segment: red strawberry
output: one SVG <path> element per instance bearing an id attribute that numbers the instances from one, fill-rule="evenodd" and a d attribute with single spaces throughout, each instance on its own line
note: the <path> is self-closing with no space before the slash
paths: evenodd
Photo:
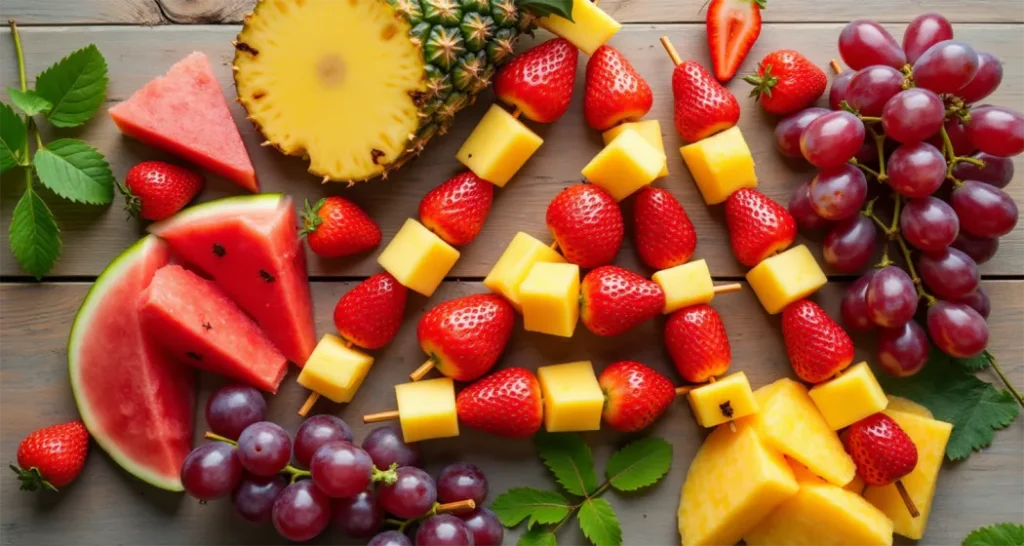
<path id="1" fill-rule="evenodd" d="M 684 379 L 691 383 L 704 383 L 717 376 L 724 374 L 731 364 L 731 348 L 723 322 L 715 309 L 704 303 L 682 309 L 672 314 L 666 322 L 664 336 L 665 344 L 677 370 Z"/>
<path id="2" fill-rule="evenodd" d="M 890 417 L 884 413 L 876 413 L 852 424 L 843 434 L 842 439 L 846 450 L 854 460 L 858 473 L 867 485 L 879 487 L 893 483 L 913 471 L 917 464 L 918 454 L 916 446 L 904 430 Z"/>
<path id="3" fill-rule="evenodd" d="M 362 209 L 350 201 L 338 196 L 332 196 L 320 199 L 314 206 L 306 199 L 303 217 L 304 225 L 300 233 L 306 237 L 310 247 L 318 256 L 329 258 L 342 257 L 367 251 L 377 247 L 380 243 L 382 237 L 380 228 Z"/>
<path id="4" fill-rule="evenodd" d="M 543 406 L 539 382 L 531 371 L 521 368 L 510 368 L 501 370 L 474 383 L 459 392 L 456 403 L 458 420 L 467 426 L 500 436 L 510 438 L 521 438 L 528 437 L 536 433 L 542 424 Z"/>
<path id="5" fill-rule="evenodd" d="M 612 336 L 624 333 L 636 326 L 660 314 L 665 304 L 665 294 L 659 285 L 637 274 L 617 266 L 603 266 L 590 271 L 583 279 L 581 285 L 581 320 L 592 333 L 603 336 Z"/>
<path id="6" fill-rule="evenodd" d="M 378 349 L 388 344 L 398 332 L 404 315 L 407 295 L 407 289 L 388 273 L 379 273 L 368 278 L 340 298 L 334 310 L 334 321 L 337 329 L 343 338 L 360 347 L 368 349 Z"/>
<path id="7" fill-rule="evenodd" d="M 599 131 L 604 131 L 623 122 L 640 119 L 651 109 L 653 98 L 650 86 L 619 51 L 609 46 L 602 46 L 596 50 L 587 63 L 584 114 L 589 126 Z"/>
<path id="8" fill-rule="evenodd" d="M 473 241 L 479 233 L 488 215 L 493 199 L 493 184 L 480 178 L 470 171 L 466 171 L 455 176 L 428 192 L 421 201 L 419 208 L 419 216 L 424 226 L 433 231 L 450 244 L 457 246 L 466 245 Z"/>
<path id="9" fill-rule="evenodd" d="M 546 222 L 563 254 L 569 261 L 583 268 L 593 268 L 610 263 L 618 253 L 624 234 L 624 223 L 620 207 L 606 191 L 592 184 L 576 184 L 565 189 L 553 198 L 547 209 Z"/>
<path id="10" fill-rule="evenodd" d="M 687 262 L 694 253 L 697 242 L 694 228 L 684 208 L 672 194 L 664 189 L 647 186 L 638 192 L 634 201 L 634 234 L 636 247 L 641 258 L 648 266 L 658 270 L 667 269 Z"/>
<path id="11" fill-rule="evenodd" d="M 753 267 L 768 257 L 789 247 L 795 239 L 797 231 L 795 221 L 787 209 L 763 194 L 753 189 L 743 188 L 730 195 L 726 202 L 725 211 L 732 249 L 738 261 L 749 267 Z"/>
<path id="12" fill-rule="evenodd" d="M 202 175 L 180 166 L 158 161 L 146 161 L 133 166 L 126 175 L 124 184 L 119 184 L 119 189 L 125 197 L 127 209 L 132 216 L 140 216 L 145 219 L 155 221 L 169 217 L 183 208 L 203 189 L 205 180 Z"/>
<path id="13" fill-rule="evenodd" d="M 745 58 L 760 34 L 762 23 L 760 11 L 766 4 L 766 0 L 710 0 L 706 20 L 706 26 L 710 53 L 715 74 L 719 81 L 725 82 L 732 78 Z"/>
<path id="14" fill-rule="evenodd" d="M 599 381 L 600 386 L 605 395 L 606 401 L 603 413 L 605 421 L 614 428 L 623 432 L 634 432 L 648 427 L 664 413 L 676 396 L 673 384 L 668 378 L 644 364 L 633 361 L 621 361 L 610 365 L 600 374 Z"/>
<path id="15" fill-rule="evenodd" d="M 824 93 L 827 83 L 827 77 L 823 71 L 800 53 L 792 50 L 779 50 L 770 53 L 763 58 L 758 66 L 757 75 L 746 76 L 743 80 L 753 85 L 750 96 L 758 100 L 766 111 L 778 115 L 787 115 L 813 105 Z"/>
<path id="16" fill-rule="evenodd" d="M 674 120 L 676 129 L 681 138 L 688 142 L 695 142 L 736 125 L 740 114 L 740 106 L 734 95 L 715 80 L 705 68 L 693 61 L 684 61 L 675 67 L 672 77 L 672 83 L 675 107 L 674 112 Z"/>
<path id="17" fill-rule="evenodd" d="M 790 362 L 797 376 L 804 381 L 811 383 L 819 383 L 836 375 L 851 363 L 854 355 L 853 343 L 847 332 L 818 305 L 808 300 L 799 300 L 787 306 L 782 312 L 782 332 Z"/>
<path id="18" fill-rule="evenodd" d="M 53 425 L 34 431 L 22 440 L 17 451 L 18 467 L 11 465 L 11 469 L 16 472 L 21 483 L 20 489 L 32 491 L 42 487 L 54 491 L 71 483 L 81 472 L 84 466 L 89 445 L 89 434 L 81 420 L 67 423 Z"/>
<path id="19" fill-rule="evenodd" d="M 498 360 L 510 337 L 515 320 L 514 310 L 506 300 L 493 294 L 478 294 L 447 301 L 436 306 L 425 314 L 419 322 L 417 332 L 420 346 L 441 373 L 458 381 L 473 381 L 488 372 Z"/>
<path id="20" fill-rule="evenodd" d="M 566 112 L 572 96 L 578 57 L 578 49 L 564 38 L 556 38 L 545 42 L 517 56 L 499 72 L 494 83 L 495 93 L 498 99 L 521 110 L 524 116 L 533 121 L 544 123 L 554 122 Z"/>

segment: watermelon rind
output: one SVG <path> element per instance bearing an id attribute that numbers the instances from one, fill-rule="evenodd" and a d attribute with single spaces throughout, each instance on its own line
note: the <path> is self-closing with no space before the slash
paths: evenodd
<path id="1" fill-rule="evenodd" d="M 265 208 L 269 212 L 276 210 L 285 196 L 280 193 L 265 193 L 261 194 L 227 197 L 206 202 L 187 208 L 169 218 L 153 224 L 148 227 L 149 232 L 158 236 L 168 230 L 185 224 L 209 220 L 214 218 L 227 217 L 253 212 Z"/>

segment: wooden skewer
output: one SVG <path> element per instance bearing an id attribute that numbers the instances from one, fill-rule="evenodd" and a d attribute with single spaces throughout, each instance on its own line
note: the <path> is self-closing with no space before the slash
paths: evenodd
<path id="1" fill-rule="evenodd" d="M 682 60 L 678 53 L 672 44 L 667 36 L 662 36 L 660 40 L 663 46 L 674 64 L 675 65 L 681 64 Z"/>
<path id="2" fill-rule="evenodd" d="M 838 73 L 842 72 L 842 68 L 838 61 L 836 59 L 832 59 L 829 64 L 833 71 L 838 74 Z"/>
<path id="3" fill-rule="evenodd" d="M 410 377 L 411 381 L 418 381 L 421 379 L 435 367 L 435 361 L 432 359 L 428 359 L 427 361 L 411 373 L 409 377 Z"/>
<path id="4" fill-rule="evenodd" d="M 742 290 L 742 283 L 729 283 L 731 284 L 718 285 L 714 286 L 713 290 L 714 294 L 718 294 L 736 292 Z"/>
<path id="5" fill-rule="evenodd" d="M 390 410 L 392 411 L 387 411 L 364 415 L 363 420 L 364 423 L 372 423 L 395 420 L 399 419 L 400 415 L 398 410 Z"/>
<path id="6" fill-rule="evenodd" d="M 559 250 L 559 246 L 557 240 L 553 242 L 548 246 L 551 248 L 551 249 L 557 252 Z"/>
<path id="7" fill-rule="evenodd" d="M 312 391 L 297 412 L 297 414 L 305 418 L 322 395 L 318 392 Z M 352 347 L 352 341 L 346 341 L 344 345 L 348 348 Z"/>
<path id="8" fill-rule="evenodd" d="M 476 502 L 472 499 L 468 499 L 464 500 L 438 505 L 435 511 L 438 513 L 461 512 L 474 510 L 476 507 Z"/>
<path id="9" fill-rule="evenodd" d="M 512 113 L 511 114 L 513 118 L 518 119 L 521 115 L 521 110 L 519 107 L 515 107 Z"/>
<path id="10" fill-rule="evenodd" d="M 902 481 L 902 480 L 897 479 L 894 484 L 898 492 L 912 517 L 916 518 L 920 516 L 920 512 L 911 498 Z"/>

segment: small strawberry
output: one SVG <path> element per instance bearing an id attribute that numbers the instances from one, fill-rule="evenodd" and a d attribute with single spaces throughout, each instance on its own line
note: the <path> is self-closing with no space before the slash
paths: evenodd
<path id="1" fill-rule="evenodd" d="M 683 206 L 671 193 L 664 189 L 647 186 L 638 192 L 634 201 L 634 230 L 635 244 L 641 258 L 648 266 L 658 270 L 667 269 L 687 262 L 694 253 L 697 242 L 695 230 Z"/>
<path id="2" fill-rule="evenodd" d="M 31 491 L 41 488 L 56 490 L 69 484 L 80 474 L 84 466 L 89 446 L 89 434 L 81 420 L 67 423 L 53 425 L 36 430 L 23 439 L 19 446 L 17 453 L 18 467 L 11 465 L 11 469 L 16 473 L 21 483 L 20 489 Z"/>
<path id="3" fill-rule="evenodd" d="M 587 123 L 594 129 L 603 131 L 626 121 L 638 120 L 648 113 L 652 106 L 653 98 L 650 86 L 619 51 L 609 46 L 602 46 L 596 50 L 587 63 L 584 103 L 584 112 Z"/>
<path id="4" fill-rule="evenodd" d="M 756 75 L 748 75 L 743 80 L 753 85 L 750 96 L 760 101 L 763 108 L 770 113 L 778 115 L 787 115 L 801 110 L 812 105 L 822 96 L 827 85 L 827 77 L 821 69 L 796 50 L 778 50 L 768 54 L 759 63 Z"/>
<path id="5" fill-rule="evenodd" d="M 851 363 L 854 355 L 853 343 L 848 333 L 818 305 L 808 300 L 799 300 L 785 307 L 782 314 L 782 332 L 790 362 L 796 374 L 801 380 L 811 383 L 819 383 L 836 375 Z"/>
<path id="6" fill-rule="evenodd" d="M 604 420 L 615 429 L 624 432 L 633 432 L 641 430 L 649 426 L 663 414 L 676 396 L 673 384 L 668 378 L 644 364 L 632 361 L 621 361 L 610 365 L 601 373 L 598 380 L 606 400 L 603 412 Z"/>
<path id="7" fill-rule="evenodd" d="M 875 413 L 849 426 L 842 436 L 844 447 L 853 459 L 857 468 L 857 473 L 867 485 L 879 487 L 891 484 L 913 471 L 917 464 L 918 454 L 916 446 L 903 429 L 890 417 L 884 413 Z"/>
<path id="8" fill-rule="evenodd" d="M 568 187 L 555 196 L 548 206 L 546 214 L 546 222 L 563 254 L 569 261 L 583 268 L 592 268 L 607 264 L 613 261 L 619 250 L 624 236 L 624 223 L 620 207 L 612 197 L 600 187 L 590 184 L 577 184 Z"/>
<path id="9" fill-rule="evenodd" d="M 732 249 L 738 261 L 749 267 L 753 267 L 768 257 L 789 247 L 795 239 L 797 231 L 795 221 L 787 209 L 775 201 L 754 189 L 743 188 L 730 195 L 726 202 L 725 211 Z"/>
<path id="10" fill-rule="evenodd" d="M 539 382 L 531 371 L 521 368 L 508 368 L 496 372 L 475 382 L 459 392 L 456 401 L 458 420 L 467 426 L 507 438 L 522 438 L 531 436 L 539 430 L 543 417 L 543 406 Z"/>
<path id="11" fill-rule="evenodd" d="M 706 29 L 714 72 L 719 81 L 725 82 L 733 77 L 760 34 L 762 23 L 760 10 L 766 7 L 766 0 L 710 0 L 706 17 Z"/>
<path id="12" fill-rule="evenodd" d="M 388 344 L 398 332 L 404 315 L 408 290 L 388 273 L 379 273 L 366 279 L 340 298 L 334 310 L 334 321 L 337 329 L 342 337 L 357 346 L 368 349 L 378 349 Z"/>
<path id="13" fill-rule="evenodd" d="M 603 266 L 590 271 L 583 279 L 581 285 L 581 320 L 592 333 L 602 336 L 612 336 L 624 333 L 636 326 L 660 314 L 665 304 L 665 296 L 661 287 L 656 283 L 618 266 Z"/>
<path id="14" fill-rule="evenodd" d="M 515 320 L 515 312 L 507 300 L 492 294 L 477 294 L 443 302 L 430 310 L 420 319 L 417 332 L 420 345 L 436 368 L 444 375 L 460 381 L 473 381 L 488 372 L 498 360 L 510 337 Z"/>
<path id="15" fill-rule="evenodd" d="M 674 99 L 674 120 L 676 129 L 681 138 L 687 142 L 695 142 L 736 125 L 740 115 L 740 106 L 734 95 L 715 80 L 707 70 L 695 61 L 684 61 L 675 67 L 672 77 L 672 84 Z"/>
<path id="16" fill-rule="evenodd" d="M 578 49 L 564 38 L 556 38 L 547 41 L 515 57 L 498 73 L 494 85 L 495 93 L 498 99 L 521 110 L 524 116 L 533 121 L 544 123 L 554 122 L 567 111 L 573 91 L 578 55 Z"/>
<path id="17" fill-rule="evenodd" d="M 380 228 L 365 212 L 354 203 L 339 196 L 332 196 L 320 199 L 314 206 L 306 199 L 303 217 L 303 227 L 299 233 L 306 237 L 311 250 L 321 257 L 334 258 L 365 252 L 379 246 L 382 237 Z"/>
<path id="18" fill-rule="evenodd" d="M 140 216 L 145 219 L 155 221 L 164 219 L 184 208 L 203 189 L 205 180 L 202 175 L 180 166 L 158 161 L 146 161 L 133 166 L 127 174 L 124 183 L 117 186 L 126 199 L 125 209 L 133 216 Z"/>
<path id="19" fill-rule="evenodd" d="M 480 178 L 470 171 L 466 171 L 455 176 L 428 192 L 421 201 L 419 208 L 419 215 L 423 225 L 437 234 L 448 243 L 457 246 L 466 245 L 473 241 L 479 233 L 488 215 L 493 199 L 493 184 Z"/>
<path id="20" fill-rule="evenodd" d="M 731 364 L 731 348 L 723 322 L 715 309 L 704 303 L 684 308 L 672 314 L 666 322 L 664 336 L 665 344 L 677 370 L 684 379 L 691 383 L 704 383 L 717 376 L 724 374 Z"/>

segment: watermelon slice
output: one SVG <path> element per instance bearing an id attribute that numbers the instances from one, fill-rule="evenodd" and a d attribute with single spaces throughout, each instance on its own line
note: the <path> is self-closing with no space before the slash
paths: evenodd
<path id="1" fill-rule="evenodd" d="M 191 450 L 193 433 L 194 371 L 174 361 L 152 344 L 143 333 L 136 309 L 138 297 L 149 284 L 155 271 L 169 263 L 169 250 L 162 241 L 150 235 L 124 252 L 103 271 L 89 291 L 74 321 L 68 345 L 68 360 L 71 386 L 82 420 L 97 443 L 123 468 L 140 479 L 159 488 L 175 491 L 183 490 L 179 475 L 183 461 Z"/>
<path id="2" fill-rule="evenodd" d="M 191 207 L 163 221 L 151 225 L 148 231 L 168 241 L 174 255 L 208 276 L 246 312 L 255 319 L 265 334 L 285 357 L 302 367 L 316 343 L 304 248 L 297 231 L 298 222 L 291 198 L 278 194 L 260 195 L 224 198 Z"/>
<path id="3" fill-rule="evenodd" d="M 240 381 L 274 394 L 287 371 L 287 360 L 264 335 L 256 324 L 214 283 L 176 265 L 169 265 L 158 270 L 149 286 L 143 293 L 138 303 L 143 331 L 165 351 L 186 364 Z"/>
<path id="4" fill-rule="evenodd" d="M 179 156 L 227 179 L 253 192 L 259 192 L 255 171 L 231 114 L 219 83 L 205 54 L 200 52 L 194 52 L 171 67 L 167 74 L 151 81 L 125 101 L 110 108 L 109 113 L 120 131 L 149 145 Z"/>

